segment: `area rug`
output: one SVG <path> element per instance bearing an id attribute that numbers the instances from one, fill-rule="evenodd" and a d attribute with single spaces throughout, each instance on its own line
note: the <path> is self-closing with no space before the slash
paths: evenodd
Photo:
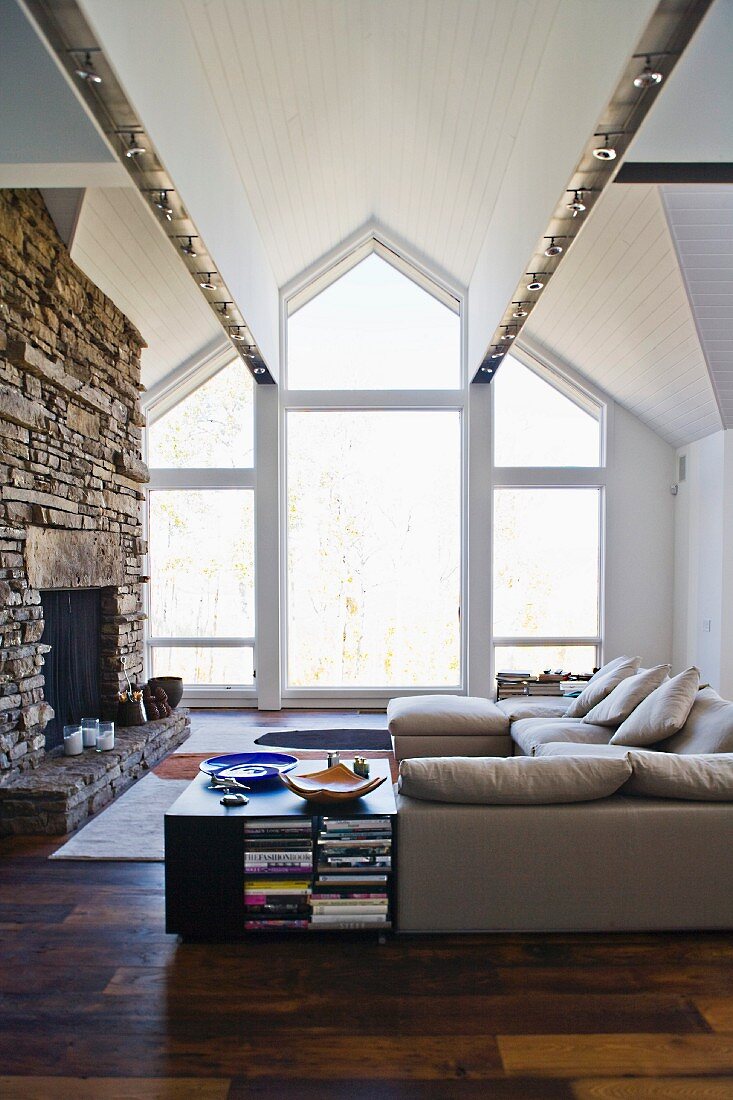
<path id="1" fill-rule="evenodd" d="M 164 858 L 164 814 L 197 775 L 200 763 L 212 754 L 176 752 L 165 758 L 146 776 L 95 817 L 48 858 L 66 860 L 108 860 L 162 862 Z M 364 750 L 368 759 L 389 759 L 393 783 L 397 780 L 398 767 L 392 752 Z M 302 760 L 323 761 L 323 754 L 316 751 L 301 751 L 293 754 Z"/>
<path id="2" fill-rule="evenodd" d="M 164 857 L 164 814 L 190 783 L 190 778 L 162 779 L 152 773 L 143 778 L 94 818 L 48 858 L 70 860 L 123 860 L 162 861 Z"/>
<path id="3" fill-rule="evenodd" d="M 350 752 L 365 750 L 387 751 L 392 748 L 390 735 L 387 730 L 364 729 L 314 729 L 316 730 L 274 731 L 266 733 L 255 739 L 255 743 L 259 745 L 294 749 L 339 750 Z"/>

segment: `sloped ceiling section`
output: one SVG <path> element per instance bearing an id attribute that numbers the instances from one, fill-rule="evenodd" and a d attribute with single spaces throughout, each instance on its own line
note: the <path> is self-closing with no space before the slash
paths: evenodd
<path id="1" fill-rule="evenodd" d="M 568 363 L 626 407 L 671 444 L 677 447 L 721 429 L 721 418 L 657 187 L 614 184 L 604 192 L 591 218 L 534 309 L 523 331 L 528 345 Z"/>
<path id="2" fill-rule="evenodd" d="M 149 388 L 181 366 L 231 345 L 202 295 L 179 259 L 155 217 L 138 191 L 131 188 L 91 188 L 85 194 L 71 248 L 72 259 L 115 303 L 139 329 L 148 346 L 142 353 L 142 381 Z"/>
<path id="3" fill-rule="evenodd" d="M 706 185 L 702 186 L 665 186 L 662 190 L 663 199 L 713 386 L 718 400 L 725 428 L 733 427 L 733 186 Z"/>

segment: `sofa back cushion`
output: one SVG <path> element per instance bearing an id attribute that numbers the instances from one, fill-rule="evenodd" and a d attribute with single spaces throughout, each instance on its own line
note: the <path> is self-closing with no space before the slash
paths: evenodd
<path id="1" fill-rule="evenodd" d="M 623 792 L 639 796 L 698 801 L 733 801 L 733 753 L 686 755 L 680 756 L 665 752 L 628 750 L 633 774 L 623 788 Z"/>
<path id="2" fill-rule="evenodd" d="M 587 682 L 588 685 L 593 683 L 604 677 L 632 659 L 626 655 L 622 655 L 607 662 L 594 673 Z"/>
<path id="3" fill-rule="evenodd" d="M 626 678 L 635 674 L 640 664 L 640 657 L 631 658 L 618 658 L 614 668 L 607 672 L 602 670 L 591 679 L 578 697 L 574 699 L 565 713 L 566 718 L 582 718 L 594 707 L 611 693 L 616 686 Z"/>
<path id="4" fill-rule="evenodd" d="M 635 675 L 626 677 L 603 699 L 592 708 L 583 718 L 583 722 L 612 727 L 620 725 L 652 691 L 656 690 L 669 676 L 670 668 L 669 664 L 662 664 L 652 668 L 638 671 Z"/>
<path id="5" fill-rule="evenodd" d="M 687 754 L 733 753 L 733 702 L 722 699 L 718 693 L 709 686 L 698 692 L 686 722 L 682 728 L 670 738 L 660 744 L 656 747 L 669 753 Z"/>
<path id="6" fill-rule="evenodd" d="M 555 758 L 535 759 L 527 757 L 487 758 L 444 757 L 440 758 L 414 758 L 400 762 L 399 790 L 403 795 L 422 800 L 469 804 L 525 805 L 581 802 L 604 798 L 618 790 L 631 774 L 631 765 L 626 757 L 606 759 L 588 758 L 581 760 Z"/>
<path id="7" fill-rule="evenodd" d="M 611 743 L 639 747 L 655 744 L 672 736 L 684 725 L 695 701 L 699 684 L 699 670 L 693 666 L 668 680 L 645 698 L 619 727 L 611 739 Z"/>

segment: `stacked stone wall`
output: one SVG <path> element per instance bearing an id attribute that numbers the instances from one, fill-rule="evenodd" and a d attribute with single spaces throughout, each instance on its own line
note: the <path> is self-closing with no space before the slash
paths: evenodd
<path id="1" fill-rule="evenodd" d="M 45 587 L 102 586 L 102 664 L 100 676 L 103 703 L 109 711 L 124 680 L 123 663 L 133 679 L 142 676 L 142 564 L 146 548 L 142 538 L 141 502 L 148 471 L 141 459 L 140 356 L 144 341 L 125 315 L 73 264 L 38 191 L 0 190 L 0 786 L 39 763 L 44 753 L 44 729 L 51 715 L 43 694 L 44 625 L 40 591 L 32 582 L 33 573 L 44 572 L 44 563 L 29 560 L 28 547 L 42 545 L 37 529 L 56 531 L 55 559 L 72 560 L 76 576 L 61 575 Z M 113 584 L 100 568 L 102 543 L 117 569 Z M 63 532 L 75 534 L 66 553 Z"/>

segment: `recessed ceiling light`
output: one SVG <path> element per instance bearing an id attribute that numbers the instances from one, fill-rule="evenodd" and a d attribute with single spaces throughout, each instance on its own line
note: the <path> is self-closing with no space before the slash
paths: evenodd
<path id="1" fill-rule="evenodd" d="M 84 57 L 82 62 L 75 67 L 75 74 L 81 79 L 90 84 L 102 84 L 102 77 L 97 73 L 95 68 L 91 59 L 91 51 L 84 51 Z M 82 51 L 72 51 L 79 53 Z"/>
<path id="2" fill-rule="evenodd" d="M 216 274 L 215 272 L 198 272 L 199 280 L 199 286 L 204 289 L 211 290 L 217 290 L 219 286 L 212 281 L 212 276 Z"/>
<path id="3" fill-rule="evenodd" d="M 649 89 L 661 83 L 663 79 L 663 74 L 657 70 L 653 69 L 651 63 L 651 55 L 646 55 L 646 62 L 643 71 L 635 77 L 633 82 L 635 87 L 642 89 Z"/>
<path id="4" fill-rule="evenodd" d="M 493 367 L 484 365 L 480 369 L 482 373 L 492 374 L 494 370 L 494 368 Z"/>
<path id="5" fill-rule="evenodd" d="M 261 366 L 253 367 L 253 373 L 258 375 L 262 375 L 266 373 L 266 368 Z"/>

